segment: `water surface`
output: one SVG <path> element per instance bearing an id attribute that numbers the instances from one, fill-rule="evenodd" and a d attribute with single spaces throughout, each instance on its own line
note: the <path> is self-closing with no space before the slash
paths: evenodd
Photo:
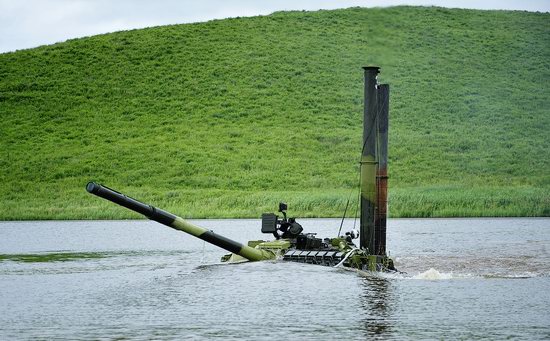
<path id="1" fill-rule="evenodd" d="M 388 248 L 398 268 L 407 273 L 394 275 L 371 274 L 319 266 L 273 261 L 227 265 L 218 263 L 224 251 L 185 234 L 149 221 L 86 221 L 0 222 L 0 339 L 187 339 L 191 338 L 256 339 L 294 338 L 307 339 L 434 339 L 505 339 L 550 339 L 550 219 L 518 219 L 391 219 L 388 224 Z M 241 242 L 270 236 L 260 234 L 260 220 L 195 220 L 194 223 Z M 305 231 L 317 231 L 320 237 L 336 235 L 339 223 L 338 219 L 301 219 Z M 350 228 L 354 222 L 348 221 L 344 228 Z"/>

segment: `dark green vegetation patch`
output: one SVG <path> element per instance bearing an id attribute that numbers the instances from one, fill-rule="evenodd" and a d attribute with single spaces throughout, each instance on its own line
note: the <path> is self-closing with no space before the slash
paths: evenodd
<path id="1" fill-rule="evenodd" d="M 362 65 L 382 66 L 381 82 L 391 83 L 390 134 L 390 216 L 509 216 L 550 215 L 550 14 L 521 12 L 458 10 L 435 8 L 398 7 L 384 9 L 353 9 L 312 12 L 282 12 L 263 17 L 227 19 L 204 23 L 167 26 L 107 34 L 0 55 L 0 219 L 128 218 L 137 215 L 86 194 L 84 187 L 90 179 L 100 182 L 185 217 L 258 217 L 263 212 L 275 209 L 279 200 L 287 200 L 292 214 L 303 216 L 336 216 L 342 213 L 350 190 L 357 187 L 362 128 Z"/>
<path id="2" fill-rule="evenodd" d="M 101 253 L 91 252 L 85 253 L 81 253 L 63 252 L 61 253 L 50 253 L 28 254 L 0 254 L 0 262 L 4 261 L 25 262 L 31 263 L 50 262 L 65 262 L 69 261 L 82 260 L 95 259 L 107 257 Z"/>

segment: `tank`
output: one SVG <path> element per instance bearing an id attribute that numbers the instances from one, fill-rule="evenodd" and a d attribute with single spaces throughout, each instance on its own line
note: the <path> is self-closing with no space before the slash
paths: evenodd
<path id="1" fill-rule="evenodd" d="M 288 205 L 279 202 L 278 213 L 264 213 L 261 217 L 261 232 L 272 235 L 272 240 L 254 240 L 244 244 L 227 238 L 207 229 L 195 225 L 171 213 L 134 199 L 106 186 L 91 181 L 85 186 L 88 192 L 139 213 L 150 219 L 177 230 L 185 232 L 228 251 L 221 259 L 222 262 L 240 262 L 249 261 L 278 260 L 337 267 L 342 266 L 367 271 L 396 271 L 393 261 L 386 254 L 387 182 L 387 169 L 389 94 L 389 84 L 378 84 L 379 67 L 369 66 L 363 68 L 365 77 L 363 139 L 360 166 L 361 181 L 360 190 L 360 231 L 352 230 L 332 238 L 318 238 L 315 233 L 305 232 L 296 219 L 287 216 Z M 354 243 L 359 238 L 359 247 Z"/>

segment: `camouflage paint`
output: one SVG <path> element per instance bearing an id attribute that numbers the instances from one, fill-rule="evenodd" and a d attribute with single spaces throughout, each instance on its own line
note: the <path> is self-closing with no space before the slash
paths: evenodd
<path id="1" fill-rule="evenodd" d="M 217 234 L 212 231 L 203 228 L 192 224 L 177 216 L 176 219 L 170 224 L 164 224 L 166 225 L 180 231 L 182 231 L 192 235 L 212 244 L 252 261 L 257 261 L 271 259 L 275 258 L 275 254 L 269 251 L 259 249 L 250 247 Z"/>

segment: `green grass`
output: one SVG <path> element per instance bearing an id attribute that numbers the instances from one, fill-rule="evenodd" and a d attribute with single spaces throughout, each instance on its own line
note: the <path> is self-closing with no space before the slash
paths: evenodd
<path id="1" fill-rule="evenodd" d="M 219 20 L 204 23 L 166 26 L 101 35 L 0 55 L 0 219 L 108 219 L 137 217 L 132 213 L 85 193 L 86 181 L 94 180 L 186 217 L 258 217 L 262 212 L 274 210 L 281 199 L 287 202 L 294 216 L 341 216 L 350 192 L 355 193 L 362 129 L 362 65 L 381 65 L 381 81 L 391 85 L 390 128 L 390 215 L 394 217 L 469 216 L 550 216 L 550 14 L 503 11 L 485 11 L 413 7 L 379 9 L 353 9 L 311 12 L 279 12 L 268 16 Z"/>

